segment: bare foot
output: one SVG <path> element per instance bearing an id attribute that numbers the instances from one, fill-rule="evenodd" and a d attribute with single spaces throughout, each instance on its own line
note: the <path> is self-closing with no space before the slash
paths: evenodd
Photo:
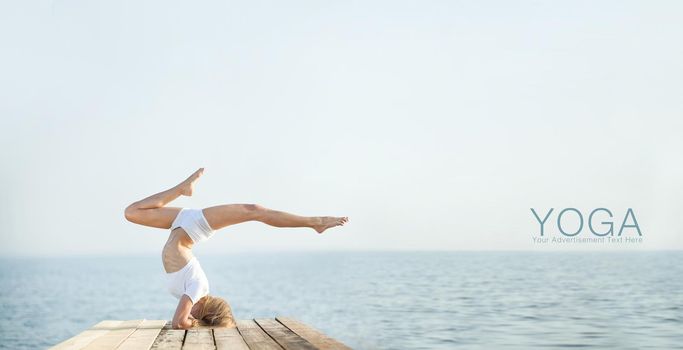
<path id="1" fill-rule="evenodd" d="M 331 217 L 316 217 L 318 224 L 314 225 L 313 227 L 319 234 L 323 233 L 326 229 L 337 226 L 341 226 L 348 222 L 348 217 Z"/>
<path id="2" fill-rule="evenodd" d="M 200 168 L 191 175 L 185 180 L 177 186 L 181 194 L 185 196 L 192 196 L 194 189 L 195 182 L 201 177 L 204 171 L 204 168 Z"/>

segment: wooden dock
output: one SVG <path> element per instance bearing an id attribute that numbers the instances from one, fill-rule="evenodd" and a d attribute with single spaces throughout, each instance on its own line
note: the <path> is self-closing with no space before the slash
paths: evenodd
<path id="1" fill-rule="evenodd" d="M 160 349 L 195 350 L 199 349 L 216 350 L 290 350 L 299 349 L 310 350 L 314 349 L 327 350 L 349 350 L 349 347 L 311 327 L 294 319 L 283 317 L 272 319 L 238 320 L 236 328 L 220 328 L 200 327 L 187 330 L 173 330 L 168 320 L 130 320 L 126 321 L 108 320 L 102 321 L 85 331 L 51 348 L 60 350 L 73 349 L 126 349 Z"/>

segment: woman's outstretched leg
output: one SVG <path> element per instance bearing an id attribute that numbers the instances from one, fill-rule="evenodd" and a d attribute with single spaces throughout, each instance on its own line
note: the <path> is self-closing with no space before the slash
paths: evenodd
<path id="1" fill-rule="evenodd" d="M 310 217 L 300 216 L 280 211 L 270 209 L 254 204 L 230 204 L 211 207 L 203 209 L 203 213 L 210 226 L 215 230 L 239 223 L 249 221 L 259 221 L 274 227 L 309 227 L 315 229 L 319 234 L 331 227 L 343 225 L 348 221 L 348 217 L 332 217 L 328 216 L 320 217 Z"/>
<path id="2" fill-rule="evenodd" d="M 138 224 L 148 226 L 159 228 L 169 228 L 175 218 L 180 210 L 180 208 L 166 207 L 164 206 L 179 197 L 180 195 L 191 196 L 193 192 L 195 183 L 202 174 L 204 169 L 200 168 L 184 181 L 177 185 L 165 191 L 153 195 L 131 204 L 125 210 L 125 216 L 128 221 Z"/>

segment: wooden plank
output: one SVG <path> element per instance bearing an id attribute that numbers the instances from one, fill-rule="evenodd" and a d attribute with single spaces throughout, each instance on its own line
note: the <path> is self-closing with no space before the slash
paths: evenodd
<path id="1" fill-rule="evenodd" d="M 53 350 L 75 350 L 83 348 L 99 337 L 109 332 L 111 328 L 120 325 L 123 321 L 108 320 L 100 322 L 89 329 L 50 348 Z"/>
<path id="2" fill-rule="evenodd" d="M 272 338 L 283 348 L 286 350 L 316 350 L 317 348 L 307 341 L 274 319 L 255 319 L 254 321 Z"/>
<path id="3" fill-rule="evenodd" d="M 237 325 L 238 329 L 244 340 L 251 350 L 279 350 L 283 349 L 252 320 L 238 320 Z"/>
<path id="4" fill-rule="evenodd" d="M 238 328 L 214 328 L 214 337 L 217 349 L 218 350 L 249 350 L 249 348 L 237 329 Z"/>
<path id="5" fill-rule="evenodd" d="M 151 347 L 161 330 L 166 325 L 166 320 L 144 320 L 138 327 L 117 349 L 122 350 L 130 350 L 143 349 L 147 350 Z"/>
<path id="6" fill-rule="evenodd" d="M 96 350 L 105 349 L 109 350 L 114 349 L 118 346 L 136 330 L 143 320 L 132 320 L 128 321 L 124 321 L 119 324 L 106 333 L 102 335 L 83 348 L 89 350 Z"/>
<path id="7" fill-rule="evenodd" d="M 121 325 L 124 321 L 116 320 L 105 320 L 98 323 L 91 327 L 91 329 L 99 329 L 110 330 L 115 329 Z"/>
<path id="8" fill-rule="evenodd" d="M 163 328 L 150 349 L 161 350 L 181 350 L 185 337 L 186 331 L 179 329 L 172 329 L 169 323 Z"/>
<path id="9" fill-rule="evenodd" d="M 215 345 L 213 335 L 213 331 L 208 328 L 194 328 L 188 330 L 185 339 L 182 349 L 185 350 L 215 350 Z"/>
<path id="10" fill-rule="evenodd" d="M 336 340 L 309 326 L 291 318 L 283 317 L 276 317 L 276 320 L 301 337 L 305 339 L 316 347 L 322 350 L 350 350 L 351 348 Z"/>

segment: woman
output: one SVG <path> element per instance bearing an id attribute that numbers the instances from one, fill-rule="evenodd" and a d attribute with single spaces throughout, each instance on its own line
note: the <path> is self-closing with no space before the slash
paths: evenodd
<path id="1" fill-rule="evenodd" d="M 192 196 L 195 183 L 205 170 L 201 168 L 175 187 L 130 204 L 125 210 L 125 216 L 128 221 L 138 224 L 157 228 L 172 229 L 162 252 L 162 261 L 167 275 L 168 289 L 179 301 L 172 321 L 173 329 L 187 329 L 200 324 L 210 326 L 234 326 L 234 321 L 230 307 L 225 300 L 209 295 L 209 286 L 208 281 L 198 261 L 192 254 L 191 249 L 195 243 L 209 239 L 215 231 L 228 226 L 248 221 L 259 221 L 275 227 L 310 227 L 321 233 L 332 227 L 343 225 L 348 221 L 348 217 L 304 217 L 265 208 L 255 204 L 234 204 L 222 205 L 201 209 L 193 209 L 164 207 L 169 203 L 181 195 Z"/>

